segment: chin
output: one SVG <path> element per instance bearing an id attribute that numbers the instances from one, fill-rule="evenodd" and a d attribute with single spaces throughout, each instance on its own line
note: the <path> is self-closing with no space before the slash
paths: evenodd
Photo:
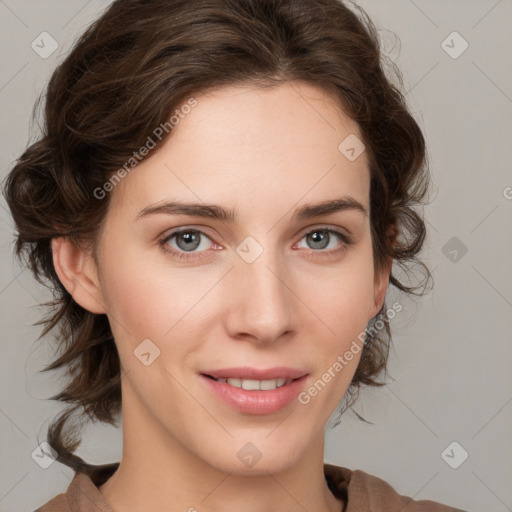
<path id="1" fill-rule="evenodd" d="M 271 440 L 269 435 L 270 429 L 258 436 L 245 435 L 241 440 L 232 439 L 228 444 L 220 445 L 217 441 L 215 449 L 209 453 L 219 451 L 219 454 L 213 453 L 215 459 L 206 460 L 210 465 L 221 471 L 238 475 L 264 475 L 268 473 L 278 473 L 286 470 L 297 463 L 306 448 L 302 442 L 295 442 L 289 435 L 285 446 L 281 439 Z"/>

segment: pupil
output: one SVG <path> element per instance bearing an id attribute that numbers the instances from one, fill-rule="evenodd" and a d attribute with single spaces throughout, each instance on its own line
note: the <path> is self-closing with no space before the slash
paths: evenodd
<path id="1" fill-rule="evenodd" d="M 327 237 L 323 231 L 315 231 L 310 235 L 313 240 L 314 249 L 315 248 L 324 248 L 326 245 Z"/>
<path id="2" fill-rule="evenodd" d="M 185 240 L 186 244 L 184 249 L 187 250 L 195 249 L 197 247 L 199 238 L 196 233 L 192 232 L 186 232 L 181 234 L 178 236 L 178 240 Z M 196 243 L 194 247 L 194 242 Z"/>

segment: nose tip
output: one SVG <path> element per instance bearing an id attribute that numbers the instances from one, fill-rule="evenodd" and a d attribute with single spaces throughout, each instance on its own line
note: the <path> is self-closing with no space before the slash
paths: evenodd
<path id="1" fill-rule="evenodd" d="M 232 337 L 251 337 L 262 343 L 270 343 L 280 338 L 287 333 L 291 332 L 292 310 L 289 287 L 285 283 L 284 278 L 272 266 L 277 267 L 279 263 L 270 261 L 269 255 L 255 239 L 248 240 L 251 236 L 239 245 L 240 250 L 245 257 L 241 256 L 242 261 L 237 265 L 230 283 L 230 305 L 227 324 Z M 246 260 L 252 260 L 251 264 Z"/>

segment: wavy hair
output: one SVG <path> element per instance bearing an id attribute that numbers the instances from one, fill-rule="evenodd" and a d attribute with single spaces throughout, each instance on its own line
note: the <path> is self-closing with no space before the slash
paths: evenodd
<path id="1" fill-rule="evenodd" d="M 375 271 L 383 268 L 391 260 L 404 270 L 412 263 L 421 266 L 426 276 L 415 286 L 408 286 L 391 271 L 389 283 L 406 294 L 422 295 L 432 275 L 418 257 L 426 234 L 425 224 L 416 209 L 423 204 L 428 191 L 429 179 L 424 135 L 405 104 L 402 76 L 396 65 L 381 52 L 377 29 L 364 10 L 352 3 L 353 10 L 339 0 L 116 0 L 86 29 L 52 75 L 33 112 L 45 97 L 42 133 L 15 162 L 6 179 L 3 191 L 16 226 L 15 255 L 29 267 L 37 280 L 53 290 L 53 300 L 44 304 L 49 311 L 36 325 L 44 326 L 39 339 L 52 331 L 60 353 L 43 371 L 63 368 L 67 379 L 64 389 L 50 398 L 69 404 L 48 428 L 47 441 L 58 454 L 57 460 L 77 471 L 85 472 L 92 466 L 73 453 L 81 443 L 80 428 L 73 419 L 100 421 L 114 425 L 121 408 L 120 362 L 107 316 L 89 312 L 76 303 L 57 277 L 52 260 L 51 239 L 66 236 L 80 246 L 96 243 L 108 208 L 109 196 L 99 200 L 95 193 L 147 140 L 153 129 L 168 121 L 169 116 L 186 98 L 224 85 L 245 84 L 264 86 L 299 80 L 321 88 L 336 98 L 344 112 L 358 123 L 366 148 L 370 170 L 370 218 Z M 383 386 L 378 377 L 386 368 L 391 338 L 385 302 L 378 315 L 384 321 L 384 329 L 367 331 L 361 359 L 346 396 L 345 410 L 355 402 L 361 385 Z M 171 130 L 156 144 L 160 146 L 172 134 Z M 386 77 L 384 63 L 394 76 Z"/>

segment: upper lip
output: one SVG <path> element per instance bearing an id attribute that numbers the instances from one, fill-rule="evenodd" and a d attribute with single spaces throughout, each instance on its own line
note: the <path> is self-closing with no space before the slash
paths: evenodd
<path id="1" fill-rule="evenodd" d="M 293 379 L 297 379 L 309 373 L 303 370 L 286 367 L 276 367 L 264 369 L 260 369 L 249 367 L 233 367 L 231 368 L 213 370 L 207 370 L 201 373 L 217 379 L 222 378 L 231 378 L 257 380 L 273 380 L 278 378 Z"/>

